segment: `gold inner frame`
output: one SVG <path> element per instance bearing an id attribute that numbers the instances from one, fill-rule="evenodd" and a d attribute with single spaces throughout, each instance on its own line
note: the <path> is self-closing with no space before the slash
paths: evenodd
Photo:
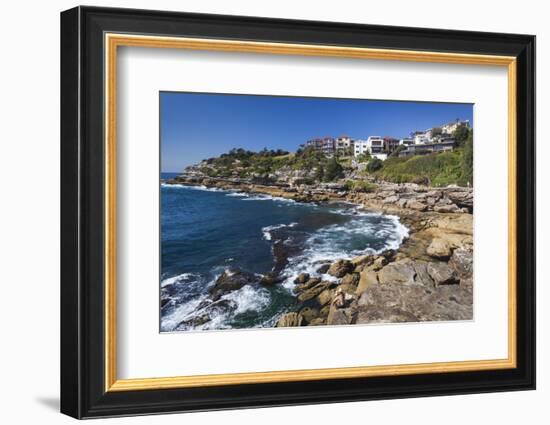
<path id="1" fill-rule="evenodd" d="M 122 391 L 262 383 L 400 375 L 423 373 L 438 373 L 491 370 L 515 368 L 517 363 L 516 352 L 516 253 L 516 83 L 516 57 L 468 54 L 313 45 L 151 36 L 105 33 L 105 188 L 105 377 L 105 391 Z M 117 49 L 121 46 L 239 52 L 291 55 L 317 56 L 400 61 L 502 66 L 507 68 L 508 76 L 508 356 L 504 359 L 371 366 L 259 372 L 128 379 L 118 379 L 116 369 L 117 360 L 116 287 L 117 244 L 116 239 L 117 183 L 116 179 L 117 67 Z"/>

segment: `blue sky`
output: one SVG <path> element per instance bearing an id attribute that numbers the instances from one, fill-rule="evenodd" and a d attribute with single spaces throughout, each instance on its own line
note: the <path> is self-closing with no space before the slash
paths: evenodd
<path id="1" fill-rule="evenodd" d="M 386 101 L 291 97 L 160 92 L 161 116 L 161 172 L 180 172 L 187 166 L 209 157 L 217 156 L 235 147 L 258 151 L 264 148 L 294 151 L 306 140 L 317 137 L 348 135 L 354 138 L 366 139 L 369 135 L 405 137 L 413 130 L 423 130 L 452 121 L 458 118 L 473 121 L 473 104 Z"/>

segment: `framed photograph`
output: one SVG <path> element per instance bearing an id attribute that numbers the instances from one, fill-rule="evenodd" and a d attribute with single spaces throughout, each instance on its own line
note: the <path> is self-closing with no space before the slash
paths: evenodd
<path id="1" fill-rule="evenodd" d="M 61 13 L 61 191 L 62 195 L 61 368 L 61 412 L 82 418 L 533 389 L 535 385 L 535 61 L 535 36 L 119 9 L 79 7 Z"/>

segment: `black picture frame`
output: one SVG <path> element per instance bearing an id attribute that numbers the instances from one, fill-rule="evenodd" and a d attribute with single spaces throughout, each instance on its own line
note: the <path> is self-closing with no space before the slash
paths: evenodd
<path id="1" fill-rule="evenodd" d="M 61 412 L 76 418 L 85 418 L 253 407 L 307 404 L 535 389 L 535 37 L 530 35 L 491 33 L 243 17 L 109 8 L 77 7 L 61 13 L 61 386 Z M 130 33 L 305 44 L 513 56 L 517 58 L 517 366 L 513 369 L 289 382 L 133 391 L 105 392 L 104 296 L 104 181 L 105 173 L 103 137 L 104 133 L 104 32 Z"/>

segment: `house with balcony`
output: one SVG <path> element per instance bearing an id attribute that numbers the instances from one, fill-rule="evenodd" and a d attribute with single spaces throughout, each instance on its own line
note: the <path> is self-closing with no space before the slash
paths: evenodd
<path id="1" fill-rule="evenodd" d="M 465 126 L 466 128 L 470 128 L 470 124 L 469 120 L 461 120 L 457 119 L 456 121 L 445 124 L 440 127 L 441 128 L 443 133 L 450 135 L 452 135 L 457 128 L 461 126 Z"/>
<path id="2" fill-rule="evenodd" d="M 399 157 L 406 157 L 414 155 L 423 155 L 427 154 L 443 152 L 448 151 L 452 151 L 456 145 L 456 141 L 452 138 L 446 138 L 439 141 L 420 144 L 416 144 L 408 145 L 407 148 L 399 152 Z"/>
<path id="3" fill-rule="evenodd" d="M 369 154 L 373 157 L 383 160 L 387 159 L 387 154 L 384 147 L 384 139 L 379 136 L 371 136 L 366 140 L 355 140 L 354 145 L 354 156 L 356 157 L 362 154 Z"/>
<path id="4" fill-rule="evenodd" d="M 383 138 L 384 146 L 384 152 L 388 154 L 389 154 L 395 150 L 399 145 L 399 139 L 387 136 Z"/>
<path id="5" fill-rule="evenodd" d="M 353 147 L 354 141 L 348 136 L 340 136 L 335 139 L 335 151 L 338 153 L 345 155 L 353 153 Z"/>

